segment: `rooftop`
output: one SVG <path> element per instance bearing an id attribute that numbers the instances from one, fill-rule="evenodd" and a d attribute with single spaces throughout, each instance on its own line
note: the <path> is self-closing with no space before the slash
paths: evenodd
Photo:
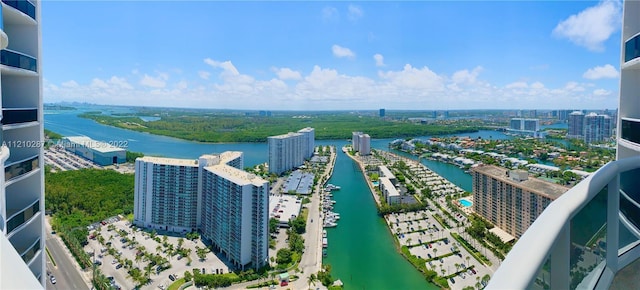
<path id="1" fill-rule="evenodd" d="M 507 169 L 491 165 L 483 165 L 472 168 L 472 171 L 481 173 L 492 177 L 503 182 L 511 184 L 537 194 L 548 197 L 553 200 L 555 200 L 569 189 L 569 188 L 556 184 L 533 177 L 529 176 L 527 180 L 516 182 L 506 175 Z"/>
<path id="2" fill-rule="evenodd" d="M 160 157 L 155 157 L 145 156 L 135 159 L 142 161 L 151 163 L 164 165 L 183 166 L 190 166 L 197 167 L 198 165 L 197 160 L 189 159 L 166 158 Z"/>
<path id="3" fill-rule="evenodd" d="M 125 151 L 125 149 L 118 147 L 112 145 L 108 143 L 100 141 L 97 141 L 85 136 L 68 136 L 70 137 L 63 137 L 70 142 L 95 150 L 102 153 Z"/>

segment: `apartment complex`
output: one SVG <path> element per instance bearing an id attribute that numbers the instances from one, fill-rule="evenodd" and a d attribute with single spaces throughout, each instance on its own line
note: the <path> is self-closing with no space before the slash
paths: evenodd
<path id="1" fill-rule="evenodd" d="M 199 158 L 201 169 L 202 214 L 201 229 L 204 238 L 212 242 L 214 249 L 225 254 L 226 258 L 237 267 L 244 269 L 245 265 L 250 265 L 257 269 L 265 265 L 268 261 L 268 213 L 269 183 L 257 176 L 241 170 L 243 164 L 241 152 L 226 152 L 217 156 L 211 155 L 205 155 Z"/>
<path id="2" fill-rule="evenodd" d="M 519 238 L 551 202 L 568 190 L 566 187 L 528 176 L 527 171 L 512 170 L 490 165 L 484 165 L 472 168 L 473 188 L 474 203 L 473 208 L 475 212 L 514 237 Z"/>
<path id="3" fill-rule="evenodd" d="M 269 183 L 258 176 L 243 171 L 243 152 L 225 152 L 220 154 L 203 155 L 196 160 L 149 157 L 137 158 L 136 165 L 134 207 L 134 224 L 144 227 L 176 232 L 200 230 L 204 239 L 208 241 L 234 265 L 239 268 L 251 267 L 257 269 L 267 264 L 268 255 L 268 205 Z"/>
<path id="4" fill-rule="evenodd" d="M 612 118 L 606 114 L 597 114 L 592 112 L 585 115 L 582 111 L 574 111 L 569 116 L 567 138 L 581 139 L 588 143 L 599 142 L 604 141 L 612 137 L 613 125 Z"/>
<path id="5" fill-rule="evenodd" d="M 269 167 L 269 172 L 279 174 L 298 167 L 304 164 L 305 159 L 312 157 L 314 153 L 315 143 L 315 134 L 313 128 L 308 127 L 295 132 L 291 132 L 281 135 L 268 137 L 268 143 L 269 159 L 268 163 Z"/>
<path id="6" fill-rule="evenodd" d="M 510 121 L 510 126 L 508 131 L 515 134 L 524 135 L 530 136 L 538 138 L 538 137 L 542 137 L 540 130 L 540 124 L 539 119 L 517 118 L 512 118 Z"/>
<path id="7" fill-rule="evenodd" d="M 4 169 L 4 178 L 0 179 L 0 260 L 2 260 L 2 277 L 0 277 L 0 288 L 5 289 L 43 288 L 45 278 L 44 237 L 44 207 L 43 140 L 43 115 L 41 49 L 40 1 L 15 1 L 1 0 L 0 5 L 0 72 L 1 114 L 2 128 L 0 142 L 4 144 L 0 150 L 0 162 Z"/>
<path id="8" fill-rule="evenodd" d="M 371 150 L 370 147 L 370 142 L 371 138 L 368 134 L 364 134 L 361 132 L 352 132 L 352 144 L 353 150 L 359 152 L 359 155 L 363 156 L 370 155 Z"/>
<path id="9" fill-rule="evenodd" d="M 396 186 L 397 184 L 397 180 L 394 174 L 389 170 L 387 166 L 379 166 L 379 188 L 383 194 L 383 196 L 387 204 L 396 204 L 401 202 L 401 196 Z"/>
<path id="10" fill-rule="evenodd" d="M 143 227 L 175 232 L 188 232 L 196 230 L 198 226 L 197 220 L 198 216 L 198 180 L 199 168 L 197 160 L 151 157 L 143 157 L 137 159 L 135 163 L 134 210 L 134 224 Z"/>

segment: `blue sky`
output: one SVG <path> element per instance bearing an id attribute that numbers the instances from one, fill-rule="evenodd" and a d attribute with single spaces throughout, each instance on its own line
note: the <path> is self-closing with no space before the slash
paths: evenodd
<path id="1" fill-rule="evenodd" d="M 617 108 L 620 54 L 621 3 L 616 1 L 504 1 L 348 2 L 220 2 L 42 1 L 44 102 L 75 101 L 105 104 L 211 108 L 284 110 L 357 109 L 498 109 Z"/>

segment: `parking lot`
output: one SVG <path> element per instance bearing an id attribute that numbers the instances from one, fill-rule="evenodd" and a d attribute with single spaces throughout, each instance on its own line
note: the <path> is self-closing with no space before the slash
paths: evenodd
<path id="1" fill-rule="evenodd" d="M 55 145 L 44 151 L 45 164 L 50 165 L 57 171 L 76 170 L 84 168 L 95 168 L 100 169 L 102 167 L 90 161 L 65 150 L 64 148 L 58 145 Z"/>
<path id="2" fill-rule="evenodd" d="M 448 279 L 449 284 L 452 289 L 461 289 L 467 286 L 476 287 L 476 283 L 480 283 L 483 276 L 488 274 L 491 275 L 490 269 L 476 260 L 462 247 L 452 238 L 450 231 L 457 232 L 454 230 L 445 229 L 433 218 L 431 210 L 423 210 L 415 212 L 391 214 L 384 217 L 390 226 L 391 230 L 396 236 L 401 246 L 408 246 L 411 254 L 417 257 L 427 260 L 426 267 L 433 270 L 440 276 L 456 275 Z M 463 228 L 458 228 L 463 231 Z"/>
<path id="3" fill-rule="evenodd" d="M 229 273 L 229 267 L 219 258 L 207 249 L 205 259 L 201 260 L 197 254 L 199 248 L 202 252 L 206 247 L 200 239 L 192 241 L 178 236 L 166 236 L 158 234 L 152 238 L 153 234 L 130 226 L 128 221 L 122 220 L 102 225 L 99 229 L 90 232 L 89 243 L 84 249 L 93 255 L 95 261 L 99 261 L 99 267 L 105 276 L 112 277 L 113 283 L 123 289 L 134 289 L 138 284 L 132 277 L 132 272 L 141 271 L 143 275 L 147 275 L 152 281 L 143 287 L 152 289 L 157 288 L 166 289 L 172 282 L 168 276 L 172 273 L 178 279 L 184 276 L 184 272 L 196 269 L 206 273 Z M 180 252 L 188 254 L 183 257 Z"/>

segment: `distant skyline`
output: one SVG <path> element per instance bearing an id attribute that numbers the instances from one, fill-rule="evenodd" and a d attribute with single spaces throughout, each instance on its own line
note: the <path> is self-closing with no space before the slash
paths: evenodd
<path id="1" fill-rule="evenodd" d="M 620 1 L 554 1 L 348 2 L 218 2 L 42 1 L 44 101 L 49 103 L 64 101 L 116 105 L 261 110 L 405 110 L 509 109 L 618 108 L 621 8 Z"/>

